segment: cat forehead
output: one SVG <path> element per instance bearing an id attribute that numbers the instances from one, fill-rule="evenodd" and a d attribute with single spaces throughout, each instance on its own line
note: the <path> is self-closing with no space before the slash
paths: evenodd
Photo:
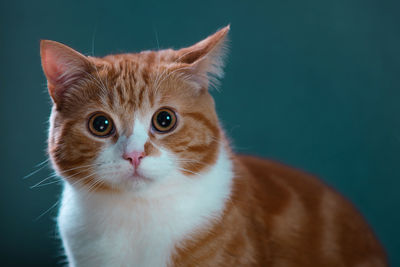
<path id="1" fill-rule="evenodd" d="M 161 84 L 169 74 L 165 62 L 158 52 L 146 52 L 137 54 L 128 54 L 112 55 L 101 58 L 89 58 L 94 62 L 96 67 L 91 74 L 91 78 L 85 89 L 93 92 L 89 95 L 98 94 L 103 103 L 110 107 L 131 106 L 136 109 L 141 107 L 144 104 L 154 105 L 156 98 L 155 92 L 160 97 L 169 88 L 163 85 L 161 89 Z"/>
<path id="2" fill-rule="evenodd" d="M 123 55 L 111 55 L 101 59 L 90 58 L 95 62 L 95 68 L 91 74 L 106 82 L 108 86 L 117 86 L 126 87 L 130 90 L 136 89 L 139 86 L 150 85 L 152 81 L 151 77 L 162 69 L 162 64 L 149 60 L 149 56 L 144 57 L 133 54 L 125 54 Z"/>
<path id="3" fill-rule="evenodd" d="M 168 94 L 173 94 L 175 90 L 170 89 L 178 88 L 182 81 L 174 79 L 174 86 L 169 86 L 173 75 L 169 68 L 169 64 L 174 58 L 173 50 L 164 50 L 160 51 L 147 51 L 136 54 L 128 54 L 110 55 L 103 58 L 90 58 L 94 61 L 96 68 L 92 74 L 93 79 L 97 86 L 102 85 L 108 90 L 103 90 L 106 96 L 113 98 L 115 93 L 121 97 L 119 104 L 123 104 L 127 99 L 130 104 L 135 100 L 138 102 L 149 102 L 152 106 L 155 101 L 156 93 L 159 98 L 167 97 Z M 148 97 L 145 97 L 146 92 Z"/>
<path id="4" fill-rule="evenodd" d="M 149 79 L 151 75 L 156 75 L 166 71 L 168 65 L 176 60 L 176 53 L 171 48 L 166 50 L 156 51 L 145 51 L 134 54 L 123 54 L 109 55 L 103 58 L 99 58 L 89 57 L 99 68 L 103 68 L 108 76 L 112 76 L 109 78 L 122 78 L 123 81 L 129 81 L 139 83 L 149 84 L 152 80 Z"/>

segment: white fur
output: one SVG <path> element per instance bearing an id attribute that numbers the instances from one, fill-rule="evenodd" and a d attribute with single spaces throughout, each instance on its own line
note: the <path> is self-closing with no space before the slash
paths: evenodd
<path id="1" fill-rule="evenodd" d="M 174 249 L 178 242 L 202 229 L 215 218 L 222 214 L 226 201 L 230 195 L 233 176 L 232 164 L 227 153 L 221 145 L 217 163 L 205 173 L 188 177 L 179 172 L 177 161 L 173 156 L 166 151 L 161 149 L 161 156 L 145 157 L 139 166 L 138 172 L 147 177 L 152 177 L 143 186 L 131 181 L 127 177 L 132 167 L 129 163 L 117 160 L 126 146 L 131 145 L 130 138 L 121 138 L 118 143 L 106 149 L 99 158 L 99 162 L 103 162 L 107 166 L 97 171 L 105 179 L 108 174 L 107 182 L 114 179 L 128 188 L 122 193 L 91 193 L 65 183 L 58 223 L 70 266 L 146 266 L 150 267 L 167 266 Z M 133 138 L 136 131 L 143 131 L 138 124 L 134 129 Z M 137 141 L 144 144 L 139 137 Z"/>
<path id="2" fill-rule="evenodd" d="M 144 124 L 138 119 L 136 119 L 134 123 L 133 133 L 131 137 L 129 138 L 127 146 L 127 151 L 143 151 L 144 147 L 145 144 L 148 138 L 147 131 L 147 130 Z"/>

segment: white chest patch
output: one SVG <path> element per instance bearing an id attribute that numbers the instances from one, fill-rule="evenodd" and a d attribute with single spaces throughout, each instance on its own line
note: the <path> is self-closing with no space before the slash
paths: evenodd
<path id="1" fill-rule="evenodd" d="M 135 197 L 134 193 L 114 194 L 103 194 L 97 193 L 88 195 L 87 192 L 79 191 L 66 184 L 64 190 L 61 208 L 58 219 L 59 227 L 70 266 L 140 266 L 149 267 L 167 266 L 176 244 L 197 230 L 207 226 L 210 220 L 221 215 L 226 202 L 230 195 L 233 176 L 232 164 L 226 152 L 221 148 L 217 162 L 208 172 L 198 177 L 184 177 L 181 173 L 177 172 L 148 188 L 145 196 Z"/>

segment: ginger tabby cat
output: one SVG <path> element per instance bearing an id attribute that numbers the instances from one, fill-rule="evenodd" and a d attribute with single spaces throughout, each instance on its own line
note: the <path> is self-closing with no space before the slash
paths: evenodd
<path id="1" fill-rule="evenodd" d="M 144 51 L 140 53 L 111 55 L 101 58 L 85 56 L 60 43 L 45 40 L 41 42 L 42 66 L 48 82 L 48 89 L 53 102 L 48 143 L 48 151 L 55 171 L 65 180 L 58 224 L 69 266 L 323 266 L 387 266 L 385 253 L 366 222 L 349 202 L 312 176 L 274 162 L 253 157 L 236 155 L 232 150 L 217 117 L 213 100 L 207 89 L 222 76 L 223 59 L 229 25 L 193 46 L 177 50 Z"/>

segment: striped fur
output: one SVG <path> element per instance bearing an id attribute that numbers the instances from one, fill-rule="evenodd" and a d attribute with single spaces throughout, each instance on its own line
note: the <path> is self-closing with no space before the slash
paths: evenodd
<path id="1" fill-rule="evenodd" d="M 222 70 L 228 26 L 193 46 L 179 50 L 144 51 L 140 53 L 112 55 L 103 58 L 87 57 L 57 42 L 41 41 L 42 66 L 48 81 L 49 93 L 54 103 L 50 120 L 49 154 L 55 169 L 66 181 L 58 223 L 70 266 L 387 266 L 385 254 L 369 227 L 355 209 L 339 195 L 313 177 L 279 164 L 247 156 L 237 156 L 232 151 L 217 118 L 213 100 L 208 90 L 223 74 Z M 116 127 L 112 135 L 102 138 L 92 135 L 88 129 L 88 119 L 98 111 L 108 115 Z M 177 114 L 177 125 L 170 133 L 159 133 L 151 127 L 152 115 L 166 106 Z M 136 168 L 122 157 L 127 150 L 143 152 L 143 158 Z"/>

